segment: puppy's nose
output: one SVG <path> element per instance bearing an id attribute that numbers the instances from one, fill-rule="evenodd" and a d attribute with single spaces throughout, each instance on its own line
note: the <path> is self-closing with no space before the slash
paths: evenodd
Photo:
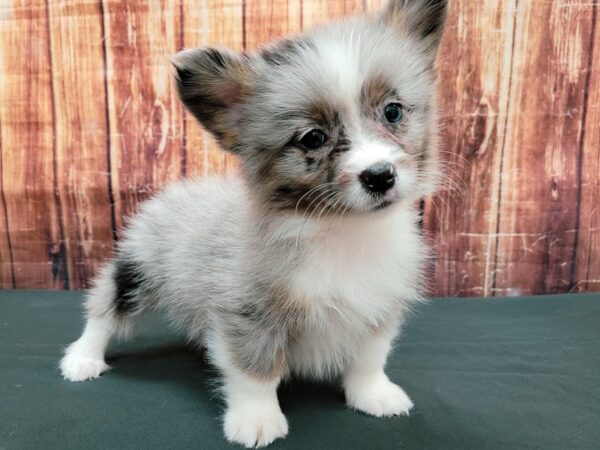
<path id="1" fill-rule="evenodd" d="M 388 162 L 383 163 L 378 163 L 364 170 L 359 176 L 361 183 L 368 192 L 375 194 L 382 194 L 384 193 L 394 186 L 396 177 L 396 171 L 394 165 Z"/>
<path id="2" fill-rule="evenodd" d="M 387 162 L 383 163 L 378 163 L 365 170 L 359 175 L 360 181 L 367 191 L 374 194 L 383 194 L 393 187 L 396 180 L 396 169 L 392 163 Z"/>

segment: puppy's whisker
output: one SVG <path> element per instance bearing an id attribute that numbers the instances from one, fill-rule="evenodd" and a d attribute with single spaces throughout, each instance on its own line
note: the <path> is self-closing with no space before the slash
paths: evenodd
<path id="1" fill-rule="evenodd" d="M 321 217 L 322 214 L 327 211 L 329 212 L 333 212 L 333 208 L 338 201 L 339 203 L 339 199 L 341 195 L 340 193 L 336 192 L 334 196 L 328 200 L 327 204 L 325 205 L 317 218 L 317 221 L 319 221 Z"/>
<path id="2" fill-rule="evenodd" d="M 300 197 L 300 199 L 296 202 L 294 214 L 297 215 L 299 206 L 304 198 L 305 198 L 311 194 L 323 189 L 327 188 L 329 186 L 336 184 L 335 182 L 328 182 L 330 183 L 326 183 L 320 184 L 313 188 L 308 191 Z"/>
<path id="3" fill-rule="evenodd" d="M 324 195 L 330 194 L 332 192 L 330 186 L 326 187 L 330 189 L 326 189 L 316 195 L 309 204 L 306 209 L 306 211 L 313 211 L 316 207 L 315 205 L 314 209 L 313 206 L 317 200 L 322 199 Z M 320 201 L 317 205 L 320 204 Z"/>
<path id="4" fill-rule="evenodd" d="M 338 213 L 339 209 L 343 206 L 343 195 L 339 194 L 335 203 L 331 209 L 331 216 L 330 220 L 328 224 L 328 229 L 330 229 L 333 221 L 336 217 L 339 217 Z"/>
<path id="5" fill-rule="evenodd" d="M 337 194 L 337 192 L 332 192 L 327 196 L 322 199 L 313 210 L 307 220 L 308 221 L 311 219 L 316 211 L 320 211 L 319 215 L 317 216 L 317 220 L 320 219 L 321 215 L 323 212 L 324 208 L 328 205 L 330 200 L 334 198 Z M 323 205 L 322 207 L 320 206 Z"/>
<path id="6" fill-rule="evenodd" d="M 323 202 L 328 200 L 332 196 L 336 195 L 336 192 L 325 191 L 327 192 L 320 193 L 318 197 L 322 197 L 322 198 L 312 210 L 307 218 L 304 219 L 299 230 L 297 235 L 295 248 L 296 247 L 297 249 L 299 245 L 299 241 L 305 226 L 310 220 Z M 315 199 L 307 209 L 307 211 L 311 209 L 312 205 L 316 199 Z M 324 193 L 325 195 L 323 198 Z"/>
<path id="7" fill-rule="evenodd" d="M 467 166 L 472 167 L 472 162 L 467 159 L 463 156 L 458 153 L 452 152 L 445 150 L 438 150 L 438 154 L 443 154 L 454 157 L 458 158 L 464 162 Z"/>
<path id="8" fill-rule="evenodd" d="M 431 203 L 435 209 L 436 213 L 436 215 L 438 218 L 442 216 L 441 215 L 438 207 L 436 203 L 435 202 L 435 198 L 433 196 L 428 199 L 432 202 Z"/>

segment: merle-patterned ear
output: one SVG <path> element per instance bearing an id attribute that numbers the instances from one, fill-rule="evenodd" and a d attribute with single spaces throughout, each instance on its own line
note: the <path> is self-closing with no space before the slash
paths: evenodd
<path id="1" fill-rule="evenodd" d="M 237 139 L 236 133 L 238 117 L 236 107 L 249 92 L 253 77 L 253 73 L 250 63 L 249 57 L 231 51 L 212 48 L 201 48 L 181 51 L 172 58 L 172 62 L 176 69 L 176 80 L 180 98 L 189 111 L 198 119 L 201 124 L 217 138 L 225 149 L 231 151 L 235 150 Z"/>
<path id="2" fill-rule="evenodd" d="M 427 50 L 435 54 L 440 42 L 447 14 L 448 4 L 448 0 L 391 0 L 388 4 L 383 16 L 386 21 L 395 25 L 425 41 Z"/>

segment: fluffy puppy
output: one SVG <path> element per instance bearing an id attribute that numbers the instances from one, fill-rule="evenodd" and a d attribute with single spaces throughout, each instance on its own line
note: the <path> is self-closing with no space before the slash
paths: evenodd
<path id="1" fill-rule="evenodd" d="M 106 264 L 86 298 L 86 324 L 82 336 L 67 348 L 60 366 L 65 379 L 79 381 L 96 377 L 109 368 L 103 357 L 112 334 L 125 330 L 144 309 L 162 309 L 174 325 L 185 330 L 191 342 L 203 348 L 222 376 L 225 403 L 224 437 L 249 447 L 266 445 L 288 433 L 288 425 L 276 398 L 279 382 L 290 375 L 341 380 L 349 407 L 377 416 L 408 414 L 413 405 L 407 394 L 384 374 L 385 361 L 408 308 L 420 299 L 422 269 L 427 251 L 418 231 L 416 200 L 433 191 L 437 177 L 437 128 L 434 63 L 447 7 L 445 0 L 392 0 L 380 14 L 348 19 L 277 42 L 254 54 L 238 54 L 224 49 L 204 48 L 183 51 L 174 57 L 178 89 L 183 103 L 224 148 L 240 157 L 240 177 L 185 181 L 174 185 L 144 204 L 129 225 L 113 259 Z"/>

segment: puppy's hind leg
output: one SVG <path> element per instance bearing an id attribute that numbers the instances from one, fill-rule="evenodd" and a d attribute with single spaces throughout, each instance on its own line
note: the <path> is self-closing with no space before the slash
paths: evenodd
<path id="1" fill-rule="evenodd" d="M 132 313 L 137 310 L 138 284 L 130 263 L 117 260 L 112 262 L 105 266 L 97 280 L 95 285 L 86 295 L 85 305 L 86 315 L 86 322 L 83 333 L 78 340 L 74 342 L 65 349 L 65 354 L 60 363 L 60 368 L 64 378 L 71 381 L 82 381 L 98 377 L 111 367 L 105 362 L 105 351 L 112 336 L 116 333 L 126 333 L 129 327 Z"/>

